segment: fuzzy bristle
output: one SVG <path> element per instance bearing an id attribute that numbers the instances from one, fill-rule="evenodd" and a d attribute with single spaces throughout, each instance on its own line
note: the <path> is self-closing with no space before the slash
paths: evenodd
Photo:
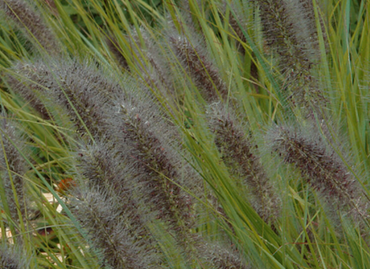
<path id="1" fill-rule="evenodd" d="M 256 147 L 248 136 L 241 128 L 233 115 L 220 105 L 211 107 L 213 108 L 209 111 L 210 116 L 210 120 L 209 124 L 211 129 L 215 135 L 215 142 L 221 154 L 222 159 L 227 167 L 230 174 L 243 182 L 245 186 L 252 196 L 251 203 L 259 215 L 266 221 L 275 221 L 279 215 L 281 204 L 274 188 L 266 174 L 262 166 L 255 149 Z"/>
<path id="2" fill-rule="evenodd" d="M 18 209 L 22 216 L 25 216 L 25 205 L 27 204 L 25 200 L 25 180 L 23 177 L 27 170 L 26 162 L 20 152 L 21 150 L 25 154 L 27 154 L 25 144 L 21 136 L 17 133 L 15 128 L 8 120 L 4 119 L 1 133 L 4 150 L 0 156 L 0 170 L 4 185 L 3 187 L 5 191 L 8 206 L 10 211 L 11 217 L 14 221 L 19 220 L 19 216 Z M 13 144 L 17 145 L 17 149 Z M 10 172 L 8 169 L 9 166 Z"/>
<path id="3" fill-rule="evenodd" d="M 27 255 L 25 251 L 18 247 L 9 245 L 3 242 L 0 242 L 0 268 L 5 269 L 22 269 L 29 268 L 30 263 L 30 259 Z"/>
<path id="4" fill-rule="evenodd" d="M 104 106 L 109 105 L 113 97 L 119 93 L 124 92 L 120 85 L 112 78 L 106 78 L 91 62 L 87 61 L 81 63 L 75 60 L 51 60 L 46 62 L 40 61 L 33 63 L 18 63 L 12 68 L 17 74 L 17 76 L 10 76 L 8 82 L 13 90 L 20 93 L 22 97 L 29 101 L 32 106 L 46 117 L 46 111 L 52 110 L 56 104 L 65 109 L 65 113 L 68 114 L 71 120 L 76 126 L 78 131 L 84 133 L 88 130 L 94 137 L 98 135 L 103 135 L 107 132 L 106 117 L 104 113 Z M 41 97 L 44 99 L 40 100 L 36 97 Z"/>
<path id="5" fill-rule="evenodd" d="M 227 269 L 231 268 L 240 269 L 251 269 L 251 266 L 246 263 L 236 252 L 228 248 L 223 247 L 217 244 L 208 243 L 204 245 L 200 252 L 202 253 L 203 257 L 208 263 L 211 268 L 220 269 Z"/>
<path id="6" fill-rule="evenodd" d="M 117 129 L 116 133 L 122 147 L 122 151 L 127 154 L 127 159 L 130 164 L 138 173 L 136 179 L 138 185 L 144 188 L 152 205 L 154 210 L 160 211 L 160 218 L 169 221 L 176 226 L 184 228 L 189 226 L 193 221 L 191 210 L 192 204 L 191 197 L 184 192 L 179 186 L 171 181 L 181 184 L 184 180 L 177 166 L 178 158 L 172 151 L 168 144 L 162 142 L 164 137 L 171 127 L 162 122 L 160 114 L 156 113 L 155 106 L 149 103 L 142 103 L 138 104 L 127 101 L 119 104 L 120 108 L 120 112 L 115 119 Z M 161 132 L 162 138 L 158 132 Z"/>
<path id="7" fill-rule="evenodd" d="M 79 190 L 78 195 L 78 199 L 73 199 L 72 204 L 72 211 L 85 229 L 91 245 L 102 256 L 101 261 L 101 266 L 109 266 L 112 268 L 158 268 L 161 259 L 151 240 L 145 236 L 145 233 L 141 233 L 136 229 L 132 230 L 132 223 L 135 219 L 130 212 L 121 206 L 120 198 L 115 195 L 113 191 L 108 189 L 104 190 L 97 188 L 87 188 Z M 135 228 L 139 226 L 134 224 Z M 142 231 L 145 228 L 141 227 Z"/>
<path id="8" fill-rule="evenodd" d="M 259 0 L 252 1 L 259 6 L 260 10 L 265 38 L 267 43 L 279 57 L 280 69 L 285 90 L 286 90 L 285 97 L 294 105 L 299 107 L 303 106 L 308 107 L 312 106 L 317 107 L 325 105 L 326 101 L 318 82 L 313 75 L 312 70 L 319 62 L 320 56 L 320 52 L 318 48 L 317 38 L 312 38 L 317 35 L 315 22 L 312 17 L 313 9 L 312 5 L 303 5 L 302 1 L 291 1 L 281 0 L 275 1 Z M 305 16 L 308 12 L 312 16 Z"/>
<path id="9" fill-rule="evenodd" d="M 111 36 L 112 37 L 108 37 L 106 40 L 107 45 L 110 51 L 113 55 L 121 67 L 126 70 L 129 70 L 129 66 L 127 60 L 123 54 L 121 48 L 120 48 L 118 43 L 115 38 Z"/>
<path id="10" fill-rule="evenodd" d="M 61 55 L 61 47 L 55 35 L 51 29 L 45 23 L 40 15 L 28 4 L 24 1 L 20 0 L 0 0 L 0 9 L 4 10 L 6 15 L 16 23 L 30 38 L 36 47 L 42 46 L 42 49 L 46 51 L 49 55 Z"/>
<path id="11" fill-rule="evenodd" d="M 178 34 L 173 32 L 168 34 L 169 43 L 176 57 L 184 69 L 189 75 L 195 85 L 199 88 L 203 98 L 209 102 L 216 102 L 220 99 L 226 99 L 228 94 L 228 89 L 217 68 L 210 58 L 204 50 L 204 44 L 196 44 L 201 43 L 199 40 L 193 42 L 184 34 Z"/>
<path id="12" fill-rule="evenodd" d="M 361 186 L 353 175 L 342 161 L 336 154 L 335 151 L 326 146 L 322 137 L 314 134 L 304 128 L 305 131 L 288 127 L 281 127 L 275 127 L 269 135 L 272 145 L 272 150 L 278 153 L 284 160 L 284 162 L 294 165 L 300 172 L 303 178 L 313 189 L 317 191 L 325 202 L 334 212 L 337 211 L 351 215 L 357 222 L 369 218 L 367 211 L 370 203 L 365 199 Z M 311 131 L 316 129 L 311 128 Z"/>
<path id="13" fill-rule="evenodd" d="M 90 188 L 98 188 L 101 190 L 112 190 L 116 196 L 121 198 L 119 199 L 120 205 L 117 204 L 117 207 L 125 208 L 125 210 L 131 214 L 131 219 L 135 221 L 136 225 L 132 229 L 141 230 L 144 222 L 142 219 L 141 214 L 145 211 L 146 218 L 151 218 L 148 216 L 155 214 L 147 210 L 141 208 L 143 203 L 138 202 L 141 198 L 140 194 L 134 194 L 135 184 L 131 179 L 132 170 L 128 167 L 126 157 L 118 150 L 116 150 L 113 143 L 107 143 L 96 141 L 95 145 L 87 145 L 79 151 L 76 157 L 78 171 L 87 181 Z"/>

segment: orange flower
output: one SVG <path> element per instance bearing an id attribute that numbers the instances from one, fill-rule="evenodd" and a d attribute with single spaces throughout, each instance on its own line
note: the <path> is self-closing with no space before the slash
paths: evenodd
<path id="1" fill-rule="evenodd" d="M 62 179 L 57 186 L 57 191 L 62 194 L 65 194 L 66 191 L 71 188 L 76 186 L 76 182 L 71 178 L 65 178 L 67 179 Z"/>

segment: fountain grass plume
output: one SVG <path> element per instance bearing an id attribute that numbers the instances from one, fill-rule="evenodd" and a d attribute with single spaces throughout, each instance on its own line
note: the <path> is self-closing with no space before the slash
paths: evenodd
<path id="1" fill-rule="evenodd" d="M 151 176 L 146 175 L 146 179 L 152 182 L 143 182 L 142 168 L 127 160 L 127 156 L 112 144 L 102 142 L 98 142 L 93 145 L 87 146 L 76 155 L 79 162 L 77 166 L 79 172 L 86 178 L 89 188 L 99 188 L 100 192 L 104 190 L 109 190 L 110 196 L 120 197 L 115 202 L 116 206 L 122 208 L 131 217 L 124 223 L 140 238 L 146 238 L 147 242 L 151 240 L 151 235 L 145 228 L 145 222 L 149 220 L 159 219 L 168 224 L 168 219 L 163 217 L 164 210 L 152 205 L 158 203 L 159 196 L 147 198 L 148 184 L 153 185 L 157 176 L 154 170 Z M 170 223 L 170 230 L 174 229 L 178 232 L 180 231 L 180 239 L 178 233 L 171 236 L 184 241 L 175 246 L 182 254 L 188 258 L 189 265 L 195 256 L 200 260 L 213 268 L 233 268 L 232 265 L 236 268 L 246 268 L 243 260 L 236 254 L 220 245 L 210 244 L 201 236 L 191 233 L 190 230 L 193 226 L 188 225 L 187 230 L 182 227 L 179 223 Z M 166 196 L 167 200 L 161 200 L 161 203 L 166 203 L 173 207 L 173 202 Z M 153 188 L 149 188 L 149 192 L 153 192 Z M 180 211 L 185 209 L 178 208 Z M 175 202 L 177 197 L 174 197 Z"/>
<path id="2" fill-rule="evenodd" d="M 19 248 L 19 246 L 10 245 L 6 243 L 2 242 L 0 242 L 0 268 L 5 269 L 22 269 L 29 268 L 30 263 L 30 259 L 26 253 L 23 249 Z"/>
<path id="3" fill-rule="evenodd" d="M 282 126 L 271 129 L 266 139 L 271 145 L 271 151 L 275 152 L 287 163 L 292 165 L 298 169 L 302 177 L 312 188 L 318 192 L 328 208 L 335 212 L 339 211 L 344 214 L 351 216 L 357 223 L 361 223 L 369 218 L 368 210 L 369 206 L 369 202 L 364 193 L 360 184 L 346 165 L 333 149 L 326 144 L 324 138 L 317 133 L 317 128 L 305 127 L 301 129 L 292 127 Z"/>
<path id="4" fill-rule="evenodd" d="M 207 261 L 210 268 L 223 269 L 229 269 L 233 268 L 238 269 L 251 269 L 252 267 L 237 253 L 230 248 L 225 248 L 219 244 L 209 243 L 203 246 L 203 249 L 200 249 L 201 255 L 202 253 L 204 259 Z"/>
<path id="5" fill-rule="evenodd" d="M 250 195 L 248 200 L 250 201 L 253 207 L 263 220 L 267 222 L 274 221 L 278 218 L 281 206 L 281 202 L 273 185 L 267 176 L 263 168 L 256 149 L 256 145 L 250 135 L 246 133 L 233 115 L 224 105 L 218 104 L 213 104 L 208 111 L 210 128 L 215 136 L 215 143 L 230 174 L 242 183 Z"/>
<path id="6" fill-rule="evenodd" d="M 221 75 L 219 70 L 213 62 L 205 49 L 207 47 L 205 43 L 201 41 L 200 37 L 194 37 L 185 30 L 181 33 L 178 33 L 172 29 L 167 31 L 166 37 L 173 53 L 176 56 L 177 60 L 181 65 L 184 71 L 188 74 L 192 81 L 198 88 L 203 98 L 209 102 L 217 102 L 220 98 L 226 100 L 228 95 L 228 88 Z"/>
<path id="7" fill-rule="evenodd" d="M 198 197 L 204 192 L 202 179 L 179 153 L 181 149 L 180 141 L 174 141 L 174 126 L 166 121 L 156 107 L 156 103 L 147 96 L 136 97 L 132 100 L 128 99 L 124 100 L 117 99 L 117 104 L 112 112 L 116 114 L 112 119 L 112 124 L 116 126 L 115 131 L 117 146 L 125 157 L 129 171 L 131 186 L 135 186 L 134 193 L 140 194 L 140 203 L 146 205 L 146 210 L 155 214 L 157 219 L 164 223 L 167 231 L 177 242 L 177 249 L 182 252 L 187 261 L 191 262 L 195 257 L 199 257 L 197 253 L 197 241 L 189 231 L 196 227 L 196 213 L 194 205 L 195 200 L 193 196 Z"/>
<path id="8" fill-rule="evenodd" d="M 325 105 L 326 101 L 324 96 L 315 77 L 313 76 L 312 69 L 319 63 L 320 57 L 315 20 L 312 16 L 313 12 L 313 6 L 305 4 L 305 1 L 294 1 L 280 0 L 276 1 L 262 0 L 254 0 L 253 2 L 259 7 L 263 30 L 267 45 L 272 49 L 279 59 L 279 65 L 285 90 L 285 95 L 293 105 L 300 107 L 309 107 L 313 104 L 315 108 Z"/>
<path id="9" fill-rule="evenodd" d="M 116 149 L 116 145 L 112 143 L 100 141 L 95 141 L 94 145 L 89 145 L 82 141 L 81 145 L 83 145 L 75 156 L 78 170 L 88 181 L 90 185 L 102 188 L 110 186 L 119 191 L 125 191 L 125 176 L 123 172 L 125 168 L 125 159 L 121 152 Z"/>
<path id="10" fill-rule="evenodd" d="M 27 155 L 27 151 L 24 140 L 17 131 L 15 125 L 6 118 L 4 116 L 2 124 L 1 136 L 3 148 L 2 152 L 0 155 L 0 169 L 2 180 L 7 202 L 12 220 L 18 222 L 20 217 L 20 216 L 25 217 L 26 205 L 27 204 L 25 192 L 25 180 L 23 177 L 28 169 L 26 162 L 20 153 L 19 149 Z M 13 145 L 13 143 L 17 145 L 18 149 Z M 0 206 L 4 209 L 4 204 Z"/>
<path id="11" fill-rule="evenodd" d="M 129 66 L 126 58 L 115 37 L 111 36 L 108 36 L 106 39 L 106 43 L 109 50 L 112 54 L 116 60 L 120 67 L 121 67 L 125 70 L 130 71 Z"/>
<path id="12" fill-rule="evenodd" d="M 78 198 L 72 199 L 71 209 L 74 214 L 86 231 L 90 247 L 94 248 L 100 255 L 101 266 L 105 268 L 161 268 L 161 263 L 162 259 L 157 251 L 153 241 L 142 233 L 132 228 L 130 224 L 136 220 L 130 211 L 121 206 L 120 197 L 118 197 L 112 189 L 103 189 L 85 186 L 75 191 Z"/>
<path id="13" fill-rule="evenodd" d="M 313 39 L 312 36 L 316 29 L 314 21 L 305 21 L 311 18 L 303 17 L 303 9 L 297 1 L 287 1 L 283 0 L 275 1 L 256 0 L 252 1 L 259 6 L 263 25 L 263 30 L 267 44 L 281 57 L 281 68 L 283 75 L 290 71 L 297 72 L 302 72 L 302 76 L 312 68 L 315 60 L 319 58 L 319 51 L 312 51 L 317 45 L 317 39 Z"/>
<path id="14" fill-rule="evenodd" d="M 19 28 L 21 28 L 30 38 L 35 47 L 39 48 L 41 44 L 41 49 L 45 51 L 50 55 L 55 56 L 60 55 L 62 50 L 60 44 L 52 30 L 44 21 L 40 15 L 24 0 L 0 0 L 0 9 L 4 11 L 6 16 L 15 22 Z"/>
<path id="15" fill-rule="evenodd" d="M 43 96 L 45 96 L 44 92 L 45 90 L 53 80 L 50 81 L 50 70 L 41 62 L 36 64 L 29 62 L 23 62 L 19 61 L 14 64 L 10 71 L 5 78 L 6 84 L 14 93 L 18 95 L 30 106 L 45 120 L 50 120 L 51 116 L 49 111 L 45 105 Z"/>
<path id="16" fill-rule="evenodd" d="M 63 108 L 65 114 L 69 116 L 71 120 L 75 125 L 78 132 L 89 133 L 94 137 L 98 137 L 107 133 L 107 115 L 104 114 L 104 106 L 112 105 L 112 96 L 123 90 L 119 84 L 113 76 L 106 77 L 103 71 L 94 66 L 94 63 L 88 60 L 80 62 L 76 60 L 57 60 L 51 59 L 48 61 L 38 61 L 34 63 L 18 63 L 13 68 L 18 76 L 11 76 L 8 82 L 13 91 L 17 92 L 37 110 L 43 115 L 46 115 L 46 111 L 53 111 L 56 104 Z"/>
<path id="17" fill-rule="evenodd" d="M 131 223 L 134 219 L 136 224 L 129 225 L 134 229 L 141 230 L 144 224 L 138 225 L 143 214 L 162 221 L 167 224 L 170 232 L 179 242 L 178 248 L 187 258 L 189 265 L 195 256 L 207 264 L 212 264 L 212 268 L 230 268 L 221 266 L 228 263 L 238 264 L 243 268 L 240 258 L 231 252 L 224 250 L 220 260 L 221 246 L 210 251 L 201 250 L 207 245 L 204 237 L 190 234 L 190 229 L 195 228 L 195 220 L 192 197 L 182 190 L 181 186 L 186 188 L 195 194 L 202 193 L 202 183 L 189 165 L 180 162 L 179 158 L 168 146 L 167 133 L 173 126 L 167 126 L 154 106 L 152 102 L 141 102 L 135 99 L 130 102 L 127 98 L 119 103 L 120 107 L 116 111 L 118 115 L 115 121 L 119 126 L 115 138 L 118 142 L 110 143 L 96 143 L 81 152 L 79 159 L 80 163 L 78 167 L 80 171 L 89 182 L 103 190 L 111 186 L 115 196 L 120 197 L 121 206 L 131 213 Z M 120 141 L 119 131 L 123 133 Z M 183 171 L 178 170 L 181 166 Z"/>
<path id="18" fill-rule="evenodd" d="M 310 39 L 313 51 L 317 51 L 317 57 L 319 54 L 319 41 L 318 32 L 314 26 L 316 20 L 315 16 L 315 12 L 313 2 L 309 0 L 301 0 L 296 4 L 300 5 L 297 7 L 301 9 L 301 14 L 303 14 L 305 19 L 310 24 L 306 29 L 306 30 L 311 38 Z M 320 27 L 322 31 L 323 39 L 326 51 L 324 52 L 327 52 L 329 43 L 328 44 L 328 39 L 327 34 L 325 30 L 325 25 L 326 23 L 321 16 L 317 19 L 319 20 Z M 316 2 L 316 6 L 317 5 L 319 9 L 324 10 L 323 9 L 320 2 Z"/>
<path id="19" fill-rule="evenodd" d="M 94 145 L 86 145 L 78 151 L 75 158 L 77 162 L 77 172 L 82 175 L 85 182 L 90 188 L 98 188 L 101 190 L 108 190 L 118 197 L 121 197 L 118 201 L 122 204 L 116 206 L 123 208 L 131 214 L 131 226 L 142 233 L 145 233 L 143 215 L 146 220 L 155 217 L 155 212 L 151 212 L 147 210 L 144 203 L 139 201 L 142 199 L 142 194 L 136 193 L 137 183 L 133 181 L 132 176 L 136 171 L 131 170 L 127 163 L 125 154 L 119 151 L 117 146 L 113 143 L 99 141 L 95 141 Z"/>
<path id="20" fill-rule="evenodd" d="M 134 171 L 136 171 L 136 185 L 142 187 L 142 192 L 147 194 L 147 198 L 154 210 L 159 211 L 159 218 L 167 221 L 182 230 L 183 229 L 187 230 L 193 223 L 194 219 L 192 205 L 192 197 L 185 192 L 180 186 L 193 186 L 195 179 L 191 170 L 180 170 L 183 166 L 182 161 L 166 139 L 173 137 L 172 130 L 174 126 L 165 123 L 162 116 L 158 111 L 154 102 L 139 100 L 131 100 L 127 99 L 118 101 L 113 113 L 117 113 L 112 119 L 112 124 L 115 125 L 117 140 L 121 151 L 127 155 L 126 159 Z"/>

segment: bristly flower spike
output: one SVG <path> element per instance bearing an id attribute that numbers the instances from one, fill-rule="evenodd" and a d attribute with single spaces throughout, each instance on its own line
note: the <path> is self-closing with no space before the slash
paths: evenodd
<path id="1" fill-rule="evenodd" d="M 264 35 L 267 43 L 278 56 L 283 80 L 286 92 L 286 97 L 290 100 L 293 105 L 300 107 L 308 107 L 312 104 L 316 110 L 327 102 L 326 101 L 317 81 L 314 77 L 312 72 L 313 68 L 319 63 L 320 57 L 320 52 L 318 48 L 318 43 L 315 19 L 311 16 L 314 12 L 312 5 L 307 5 L 306 1 L 291 0 L 278 0 L 274 1 L 264 0 L 253 0 L 254 3 L 259 6 Z"/>
<path id="2" fill-rule="evenodd" d="M 338 211 L 342 213 L 349 214 L 358 223 L 369 218 L 368 210 L 369 206 L 369 202 L 365 197 L 360 184 L 358 183 L 356 179 L 343 162 L 332 149 L 326 146 L 322 137 L 314 134 L 305 128 L 301 130 L 284 126 L 276 127 L 268 133 L 267 140 L 272 144 L 272 151 L 276 152 L 283 158 L 284 162 L 294 165 L 300 172 L 303 179 L 315 190 L 319 193 L 321 198 L 325 201 L 326 205 L 334 211 Z M 310 130 L 317 130 L 313 128 Z"/>
<path id="3" fill-rule="evenodd" d="M 206 45 L 194 37 L 192 41 L 185 33 L 178 34 L 173 30 L 167 34 L 167 38 L 174 54 L 183 68 L 189 75 L 193 82 L 199 89 L 202 96 L 207 102 L 216 102 L 220 100 L 220 98 L 226 100 L 228 95 L 228 90 L 226 84 L 221 76 L 219 71 L 214 63 L 210 59 L 209 55 L 205 50 Z"/>
<path id="4" fill-rule="evenodd" d="M 165 139 L 171 137 L 171 127 L 164 122 L 161 115 L 156 108 L 154 103 L 127 99 L 119 101 L 116 110 L 116 115 L 112 120 L 112 124 L 116 126 L 116 135 L 120 149 L 123 152 L 128 156 L 126 159 L 132 169 L 137 171 L 136 181 L 136 185 L 141 186 L 142 192 L 147 194 L 149 204 L 153 206 L 152 210 L 156 210 L 161 213 L 159 217 L 184 231 L 188 230 L 193 220 L 192 213 L 192 198 L 187 194 L 176 184 L 171 181 L 174 181 L 183 186 L 187 186 L 186 181 L 193 182 L 192 174 L 185 171 L 187 175 L 183 175 L 179 170 L 181 161 Z"/>
<path id="5" fill-rule="evenodd" d="M 108 188 L 104 189 L 87 186 L 76 190 L 78 199 L 72 199 L 72 211 L 87 232 L 89 244 L 93 247 L 100 257 L 101 266 L 112 268 L 161 268 L 162 259 L 149 238 L 135 230 L 132 229 L 131 225 L 136 219 L 132 212 L 121 206 L 120 198 L 115 194 L 114 190 Z"/>
<path id="6" fill-rule="evenodd" d="M 135 222 L 131 225 L 136 230 L 142 230 L 144 225 L 141 214 L 146 214 L 148 219 L 151 214 L 148 210 L 146 213 L 141 212 L 143 210 L 136 200 L 141 198 L 140 193 L 135 199 L 133 194 L 135 187 L 136 187 L 130 179 L 133 172 L 127 164 L 127 157 L 118 150 L 113 142 L 109 143 L 96 140 L 94 145 L 85 145 L 85 147 L 80 149 L 80 153 L 76 157 L 78 171 L 87 181 L 87 185 L 91 188 L 99 188 L 100 191 L 109 190 L 114 193 L 117 197 L 121 197 L 118 201 L 122 204 L 116 206 L 121 207 L 131 214 L 131 220 Z"/>
<path id="7" fill-rule="evenodd" d="M 76 60 L 57 60 L 39 61 L 35 63 L 18 63 L 13 68 L 18 76 L 12 76 L 8 79 L 8 83 L 14 91 L 19 92 L 25 99 L 30 98 L 30 104 L 41 113 L 45 114 L 47 107 L 51 112 L 56 103 L 62 108 L 76 126 L 78 131 L 84 133 L 90 133 L 93 137 L 104 136 L 107 132 L 107 115 L 104 114 L 104 106 L 111 105 L 113 96 L 124 91 L 119 84 L 113 77 L 106 77 L 103 71 L 95 67 L 91 62 L 86 60 L 81 63 Z M 36 99 L 44 95 L 43 100 Z"/>
<path id="8" fill-rule="evenodd" d="M 19 247 L 2 242 L 0 242 L 0 268 L 9 269 L 22 269 L 29 268 L 30 263 L 30 259 L 27 255 L 25 251 Z"/>
<path id="9" fill-rule="evenodd" d="M 25 205 L 27 204 L 25 200 L 25 182 L 23 177 L 27 170 L 27 166 L 25 160 L 18 150 L 20 150 L 26 154 L 26 149 L 23 140 L 19 134 L 17 134 L 15 127 L 10 123 L 8 119 L 4 118 L 2 124 L 1 136 L 4 151 L 0 155 L 0 171 L 4 186 L 2 186 L 5 191 L 7 202 L 11 216 L 14 221 L 19 221 L 19 215 L 18 210 L 22 216 L 25 216 Z M 13 145 L 13 143 L 17 145 L 18 149 Z"/>
<path id="10" fill-rule="evenodd" d="M 129 157 L 122 156 L 119 150 L 115 149 L 113 144 L 98 142 L 93 145 L 86 147 L 78 158 L 79 162 L 77 167 L 80 172 L 88 181 L 89 188 L 96 188 L 101 193 L 106 192 L 112 197 L 117 197 L 115 201 L 115 206 L 124 210 L 126 221 L 127 232 L 138 235 L 140 239 L 144 237 L 148 246 L 151 241 L 151 236 L 145 228 L 146 222 L 158 217 L 158 212 L 152 210 L 156 208 L 147 205 L 149 203 L 156 203 L 159 196 L 148 200 L 148 197 L 141 197 L 142 192 L 138 193 L 135 189 L 141 189 L 137 178 L 132 178 L 134 174 L 138 174 L 139 171 L 135 170 L 128 160 Z M 205 242 L 202 236 L 184 232 L 181 236 L 187 236 L 185 247 L 187 253 L 189 250 L 189 245 L 192 244 L 196 251 L 188 256 L 198 255 L 197 257 L 213 268 L 233 268 L 232 265 L 237 266 L 234 268 L 249 268 L 244 265 L 244 261 L 233 251 Z M 85 227 L 88 228 L 88 222 L 85 222 Z M 176 225 L 170 228 L 176 228 Z"/>
<path id="11" fill-rule="evenodd" d="M 130 70 L 129 67 L 127 60 L 123 54 L 122 49 L 120 48 L 118 43 L 116 39 L 112 36 L 108 36 L 106 39 L 107 46 L 110 51 L 113 55 L 115 59 L 116 59 L 118 63 L 123 69 L 128 71 Z"/>
<path id="12" fill-rule="evenodd" d="M 22 97 L 27 104 L 33 108 L 44 120 L 50 120 L 51 118 L 48 110 L 44 103 L 45 100 L 41 97 L 46 94 L 44 94 L 44 85 L 49 85 L 50 81 L 49 80 L 50 73 L 46 66 L 30 63 L 18 62 L 13 65 L 11 70 L 4 79 L 7 85 L 14 93 Z"/>
<path id="13" fill-rule="evenodd" d="M 11 19 L 28 35 L 35 46 L 38 47 L 41 45 L 43 50 L 45 50 L 49 54 L 53 56 L 60 55 L 62 49 L 55 35 L 50 27 L 48 27 L 40 16 L 32 7 L 23 0 L 0 0 L 0 9 L 4 10 L 6 15 Z"/>
<path id="14" fill-rule="evenodd" d="M 216 244 L 212 243 L 208 243 L 203 246 L 203 249 L 200 249 L 200 252 L 205 260 L 207 261 L 210 268 L 223 269 L 235 268 L 240 269 L 250 269 L 252 268 L 247 262 L 231 249 L 228 249 Z"/>
<path id="15" fill-rule="evenodd" d="M 258 157 L 256 150 L 256 146 L 248 135 L 242 129 L 240 125 L 232 114 L 223 105 L 212 105 L 208 112 L 209 116 L 209 124 L 212 131 L 215 135 L 215 143 L 230 174 L 243 183 L 251 195 L 250 201 L 252 205 L 261 218 L 268 222 L 274 222 L 278 218 L 281 207 L 281 203 L 276 191 L 266 174 Z"/>

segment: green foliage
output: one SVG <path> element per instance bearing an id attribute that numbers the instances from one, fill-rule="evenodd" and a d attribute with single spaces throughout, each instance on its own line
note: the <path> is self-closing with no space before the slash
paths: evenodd
<path id="1" fill-rule="evenodd" d="M 369 109 L 370 68 L 370 1 L 299 0 L 201 1 L 114 0 L 110 1 L 90 0 L 0 0 L 0 112 L 1 145 L 0 168 L 0 268 L 15 268 L 370 268 Z"/>

